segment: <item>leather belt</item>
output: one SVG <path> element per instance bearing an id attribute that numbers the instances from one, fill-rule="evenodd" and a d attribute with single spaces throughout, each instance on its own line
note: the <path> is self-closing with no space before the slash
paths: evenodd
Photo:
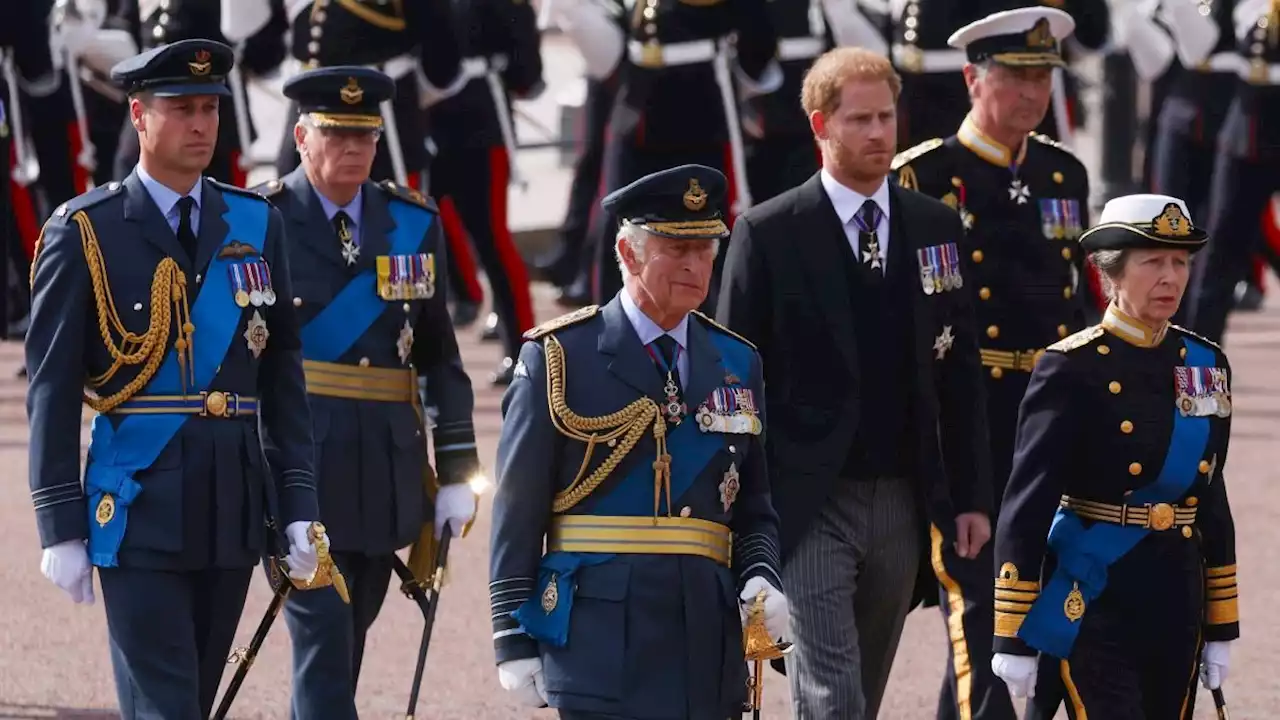
<path id="1" fill-rule="evenodd" d="M 186 395 L 136 395 L 109 412 L 113 414 L 124 415 L 151 414 L 188 414 L 219 418 L 231 418 L 257 415 L 258 400 L 254 397 L 219 391 L 205 391 L 198 394 Z"/>
<path id="2" fill-rule="evenodd" d="M 925 73 L 960 72 L 968 61 L 965 51 L 951 49 L 923 50 L 913 45 L 895 43 L 892 47 L 892 56 L 895 66 L 906 72 L 916 74 Z"/>
<path id="3" fill-rule="evenodd" d="M 815 58 L 819 56 L 826 50 L 827 44 L 825 38 L 809 36 L 782 38 L 778 40 L 777 56 L 779 60 L 786 61 Z"/>
<path id="4" fill-rule="evenodd" d="M 321 396 L 360 400 L 391 402 L 413 402 L 417 393 L 416 379 L 412 370 L 406 369 L 381 368 L 304 360 L 303 369 L 308 393 Z"/>
<path id="5" fill-rule="evenodd" d="M 553 519 L 548 535 L 547 548 L 549 552 L 687 555 L 706 557 L 726 567 L 731 563 L 731 533 L 728 527 L 714 522 L 692 518 L 675 517 L 562 515 Z"/>
<path id="6" fill-rule="evenodd" d="M 1032 372 L 1044 350 L 1009 351 L 980 349 L 981 364 L 985 367 L 998 368 L 1026 372 Z"/>
<path id="7" fill-rule="evenodd" d="M 1162 531 L 1194 525 L 1198 508 L 1180 506 L 1168 503 L 1145 504 L 1141 506 L 1119 505 L 1092 501 L 1063 495 L 1060 501 L 1060 507 L 1073 511 L 1082 518 L 1094 521 L 1126 526 L 1135 526 L 1156 531 Z"/>
<path id="8" fill-rule="evenodd" d="M 642 43 L 632 39 L 628 44 L 628 55 L 631 62 L 639 67 L 654 68 L 695 64 L 712 61 L 718 50 L 716 40 L 708 39 L 668 44 L 650 42 Z"/>

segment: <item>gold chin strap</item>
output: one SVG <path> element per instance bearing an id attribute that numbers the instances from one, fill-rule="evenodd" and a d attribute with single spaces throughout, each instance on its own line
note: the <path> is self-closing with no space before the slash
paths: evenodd
<path id="1" fill-rule="evenodd" d="M 101 374 L 87 379 L 90 387 L 99 388 L 111 380 L 122 367 L 142 365 L 137 376 L 116 393 L 106 397 L 101 397 L 86 391 L 85 402 L 98 413 L 108 412 L 138 393 L 154 376 L 165 357 L 170 330 L 175 317 L 181 326 L 174 346 L 177 351 L 184 396 L 189 387 L 194 390 L 193 345 L 194 326 L 191 320 L 185 275 L 172 258 L 163 258 L 154 272 L 151 290 L 150 325 L 143 334 L 132 333 L 125 328 L 116 309 L 108 281 L 105 263 L 93 226 L 84 212 L 77 212 L 72 218 L 79 226 L 84 254 L 92 285 L 100 335 L 113 360 L 111 367 Z"/>
<path id="2" fill-rule="evenodd" d="M 665 490 L 667 517 L 671 516 L 670 458 L 666 443 L 666 423 L 656 402 L 647 397 L 636 400 L 620 410 L 603 416 L 588 418 L 577 415 L 567 405 L 565 398 L 565 365 L 563 348 L 553 334 L 544 341 L 547 366 L 547 388 L 552 422 L 561 434 L 586 443 L 587 447 L 582 464 L 573 482 L 553 499 L 553 511 L 559 514 L 569 510 L 588 496 L 610 475 L 650 428 L 656 441 L 657 450 L 654 462 L 654 521 L 656 525 L 662 495 Z M 606 459 L 589 477 L 583 477 L 589 467 L 596 445 L 603 442 L 614 449 Z"/>

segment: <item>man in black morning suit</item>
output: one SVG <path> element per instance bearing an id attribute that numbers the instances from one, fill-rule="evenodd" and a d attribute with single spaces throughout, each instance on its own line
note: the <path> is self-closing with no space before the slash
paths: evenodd
<path id="1" fill-rule="evenodd" d="M 802 185 L 747 211 L 734 226 L 717 318 L 758 345 L 764 362 L 767 405 L 771 408 L 768 445 L 772 490 L 780 518 L 783 579 L 792 608 L 791 631 L 796 650 L 785 660 L 797 719 L 852 720 L 876 716 L 906 615 L 918 599 L 938 594 L 926 550 L 937 556 L 944 545 L 966 559 L 976 557 L 989 536 L 990 486 L 985 407 L 972 302 L 964 284 L 958 253 L 965 232 L 955 212 L 942 203 L 896 186 L 887 179 L 896 141 L 895 109 L 900 82 L 887 58 L 860 48 L 839 48 L 817 59 L 801 94 L 823 154 L 823 169 Z"/>
<path id="2" fill-rule="evenodd" d="M 318 515 L 297 319 L 290 298 L 292 289 L 280 214 L 257 195 L 200 176 L 214 153 L 219 106 L 232 56 L 230 48 L 212 41 L 191 40 L 152 50 L 116 65 L 111 76 L 130 93 L 130 118 L 140 137 L 140 163 L 126 179 L 97 188 L 59 207 L 45 227 L 34 264 L 32 317 L 25 348 L 30 375 L 30 482 L 44 556 L 42 570 L 78 602 L 93 602 L 92 566 L 99 568 L 121 712 L 128 719 L 192 720 L 209 716 L 255 565 L 274 534 L 264 530 L 273 513 L 289 541 L 289 577 L 308 583 L 316 576 L 322 529 L 312 524 Z M 83 487 L 78 476 L 82 401 L 96 410 Z M 252 302 L 237 302 L 240 290 L 232 277 L 252 276 Z"/>
<path id="3" fill-rule="evenodd" d="M 337 563 L 348 579 L 352 603 L 346 604 L 334 593 L 292 594 L 284 609 L 293 644 L 293 718 L 356 718 L 355 694 L 367 632 L 383 605 L 397 550 L 418 540 L 424 523 L 433 520 L 436 538 L 448 524 L 456 535 L 475 513 L 475 497 L 467 483 L 479 470 L 472 419 L 473 397 L 446 306 L 443 233 L 434 203 L 409 188 L 369 180 L 382 122 L 378 104 L 393 96 L 394 82 L 383 73 L 354 65 L 307 70 L 285 82 L 283 93 L 301 109 L 294 136 L 303 163 L 281 181 L 271 181 L 261 190 L 280 209 L 291 237 L 292 305 L 298 308 L 308 400 L 311 405 L 321 508 Z M 418 377 L 426 377 L 429 398 L 436 407 L 434 445 L 438 487 L 427 462 Z"/>

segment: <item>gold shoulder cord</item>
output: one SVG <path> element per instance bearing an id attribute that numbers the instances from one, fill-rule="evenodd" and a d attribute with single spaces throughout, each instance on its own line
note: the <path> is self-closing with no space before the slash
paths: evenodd
<path id="1" fill-rule="evenodd" d="M 636 400 L 620 410 L 603 416 L 588 418 L 577 415 L 568 406 L 565 399 L 565 365 L 563 348 L 553 334 L 544 340 L 547 368 L 547 389 L 552 422 L 560 433 L 570 438 L 587 443 L 587 449 L 581 466 L 573 482 L 555 497 L 552 508 L 555 513 L 564 513 L 586 498 L 612 473 L 650 427 L 657 445 L 657 456 L 654 462 L 654 516 L 656 525 L 660 497 L 665 489 L 668 517 L 671 508 L 670 469 L 671 458 L 666 447 L 666 424 L 658 406 L 651 398 L 645 397 Z M 609 456 L 589 477 L 583 479 L 597 444 L 602 442 L 617 444 Z"/>
<path id="2" fill-rule="evenodd" d="M 152 283 L 150 324 L 146 332 L 140 335 L 128 331 L 120 320 L 108 282 L 105 263 L 93 226 L 82 210 L 72 217 L 79 227 L 84 254 L 91 279 L 100 334 L 113 360 L 111 367 L 98 376 L 88 378 L 88 384 L 94 388 L 100 387 L 112 379 L 122 366 L 143 365 L 135 378 L 114 394 L 103 398 L 86 391 L 83 401 L 96 411 L 104 414 L 120 405 L 141 390 L 155 375 L 166 353 L 166 346 L 174 315 L 182 323 L 180 335 L 173 345 L 177 350 L 184 395 L 189 375 L 194 386 L 192 354 L 194 326 L 191 321 L 185 275 L 171 257 L 162 259 L 156 269 Z M 113 340 L 112 329 L 120 338 L 118 343 Z"/>

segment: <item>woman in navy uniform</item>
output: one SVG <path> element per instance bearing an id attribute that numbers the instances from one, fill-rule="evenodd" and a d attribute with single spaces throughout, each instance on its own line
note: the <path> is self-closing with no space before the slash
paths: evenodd
<path id="1" fill-rule="evenodd" d="M 294 240 L 290 257 L 308 396 L 319 463 L 318 495 L 336 562 L 350 580 L 350 606 L 332 593 L 291 594 L 284 610 L 293 645 L 293 718 L 356 718 L 355 695 L 367 632 L 381 610 L 398 550 L 418 540 L 424 523 L 433 521 L 437 538 L 448 524 L 456 535 L 475 513 L 475 496 L 467 484 L 479 470 L 472 419 L 473 397 L 445 303 L 443 235 L 434 203 L 409 188 L 369 179 L 383 121 L 378 105 L 394 95 L 393 79 L 369 67 L 341 66 L 304 71 L 287 81 L 282 92 L 301 109 L 294 136 L 303 161 L 290 175 L 264 186 L 268 198 L 279 207 Z M 429 499 L 425 430 L 418 393 L 419 377 L 426 377 L 429 396 L 437 409 L 433 436 L 439 490 Z"/>
<path id="2" fill-rule="evenodd" d="M 1108 201 L 1098 224 L 1082 235 L 1081 244 L 1101 270 L 1111 302 L 1101 323 L 1050 346 L 1036 367 L 1021 408 L 1015 459 L 996 530 L 994 669 L 1017 697 L 1033 695 L 1032 706 L 1051 718 L 1058 695 L 1050 689 L 1061 682 L 1071 718 L 1161 719 L 1193 715 L 1197 675 L 1208 689 L 1218 689 L 1227 675 L 1230 642 L 1239 636 L 1234 528 L 1224 481 L 1231 417 L 1231 368 L 1221 348 L 1169 322 L 1181 300 L 1188 280 L 1190 255 L 1205 245 L 1207 234 L 1193 225 L 1183 200 L 1161 195 L 1132 195 Z"/>

